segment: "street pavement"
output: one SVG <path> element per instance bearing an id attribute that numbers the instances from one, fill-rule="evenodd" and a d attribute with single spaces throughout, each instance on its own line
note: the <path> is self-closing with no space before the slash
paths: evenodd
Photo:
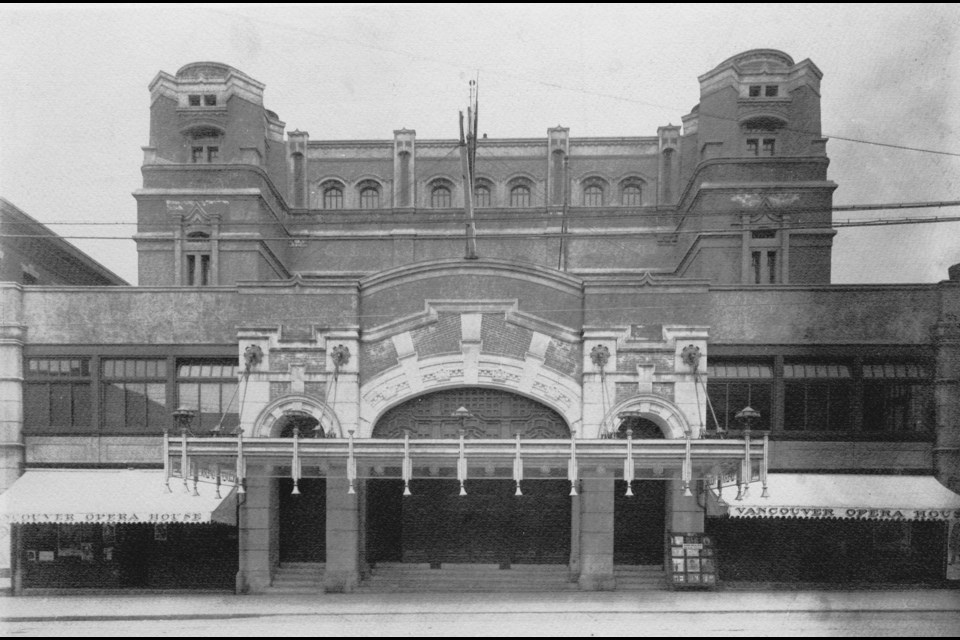
<path id="1" fill-rule="evenodd" d="M 241 596 L 211 593 L 29 596 L 0 598 L 0 631 L 6 636 L 175 635 L 207 633 L 226 636 L 327 635 L 641 635 L 879 635 L 960 636 L 960 590 L 919 590 L 807 591 L 750 591 L 684 592 L 662 591 L 624 592 L 355 594 Z"/>

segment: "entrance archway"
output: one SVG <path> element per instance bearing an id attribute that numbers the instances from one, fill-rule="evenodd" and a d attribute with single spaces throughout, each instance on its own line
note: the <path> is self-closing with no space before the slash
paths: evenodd
<path id="1" fill-rule="evenodd" d="M 632 482 L 632 496 L 627 496 L 627 483 L 620 479 L 614 483 L 614 565 L 662 565 L 664 552 L 665 502 L 667 481 L 644 479 Z M 616 433 L 617 438 L 626 438 L 629 429 L 632 439 L 664 439 L 664 434 L 660 425 L 640 415 L 624 415 Z"/>
<path id="2" fill-rule="evenodd" d="M 522 496 L 515 495 L 515 484 L 510 479 L 511 469 L 489 469 L 493 478 L 471 475 L 466 484 L 467 495 L 460 495 L 453 469 L 438 469 L 428 477 L 417 477 L 410 483 L 411 495 L 403 496 L 404 484 L 398 480 L 375 479 L 367 481 L 367 557 L 370 562 L 454 563 L 537 564 L 567 564 L 570 556 L 571 504 L 566 478 L 542 477 L 524 479 Z M 440 391 L 416 397 L 387 411 L 374 427 L 373 438 L 399 438 L 407 434 L 415 438 L 456 438 L 462 428 L 468 438 L 495 438 L 570 438 L 569 427 L 559 413 L 525 396 L 489 388 L 459 388 Z M 453 415 L 462 406 L 471 414 L 463 419 Z"/>

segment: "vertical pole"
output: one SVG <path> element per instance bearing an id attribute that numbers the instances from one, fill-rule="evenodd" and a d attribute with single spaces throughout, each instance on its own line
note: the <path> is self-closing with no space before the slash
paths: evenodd
<path id="1" fill-rule="evenodd" d="M 460 149 L 465 211 L 467 220 L 466 225 L 466 244 L 465 259 L 470 260 L 478 259 L 476 243 L 476 232 L 472 198 L 474 182 L 469 157 L 469 148 L 464 134 L 463 119 L 463 112 L 460 113 L 461 120 L 460 124 L 461 128 Z"/>

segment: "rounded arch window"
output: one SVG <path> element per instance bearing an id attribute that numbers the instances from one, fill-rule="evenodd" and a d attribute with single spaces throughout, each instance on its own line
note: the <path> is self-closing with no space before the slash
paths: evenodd
<path id="1" fill-rule="evenodd" d="M 379 186 L 372 183 L 366 183 L 360 186 L 360 207 L 366 209 L 371 209 L 380 208 L 381 204 L 380 200 L 381 194 Z"/>
<path id="2" fill-rule="evenodd" d="M 627 206 L 642 206 L 642 187 L 637 183 L 629 183 L 622 188 L 622 205 Z"/>
<path id="3" fill-rule="evenodd" d="M 476 185 L 474 189 L 474 206 L 480 208 L 491 207 L 491 190 L 488 184 L 482 183 Z"/>
<path id="4" fill-rule="evenodd" d="M 626 439 L 628 430 L 632 439 L 664 439 L 664 434 L 661 428 L 654 422 L 646 418 L 639 416 L 625 416 L 621 421 L 616 434 L 616 438 L 621 439 Z"/>
<path id="5" fill-rule="evenodd" d="M 452 205 L 452 198 L 451 189 L 445 184 L 435 184 L 431 191 L 431 208 L 450 208 Z"/>
<path id="6" fill-rule="evenodd" d="M 342 209 L 344 205 L 344 192 L 342 186 L 337 183 L 327 183 L 322 188 L 322 209 Z"/>
<path id="7" fill-rule="evenodd" d="M 299 438 L 310 438 L 323 437 L 323 429 L 318 420 L 309 414 L 296 412 L 292 412 L 286 414 L 280 418 L 276 431 L 277 437 L 284 438 L 292 438 L 295 430 Z"/>
<path id="8" fill-rule="evenodd" d="M 510 191 L 510 206 L 513 208 L 522 208 L 531 206 L 531 190 L 529 186 L 525 184 L 520 184 L 512 187 Z"/>
<path id="9" fill-rule="evenodd" d="M 604 194 L 602 185 L 598 183 L 590 183 L 584 190 L 584 206 L 591 207 L 598 207 L 603 206 L 603 200 Z"/>

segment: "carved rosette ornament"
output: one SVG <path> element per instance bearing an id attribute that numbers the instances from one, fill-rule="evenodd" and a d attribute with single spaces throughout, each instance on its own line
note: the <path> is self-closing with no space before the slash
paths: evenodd
<path id="1" fill-rule="evenodd" d="M 681 353 L 681 358 L 684 363 L 695 371 L 698 369 L 699 364 L 701 357 L 701 353 L 699 347 L 691 344 L 684 348 Z"/>
<path id="2" fill-rule="evenodd" d="M 262 350 L 258 345 L 250 344 L 245 350 L 243 356 L 245 364 L 245 370 L 248 372 L 254 367 L 258 366 L 262 362 L 263 356 Z"/>
<path id="3" fill-rule="evenodd" d="M 342 344 L 339 344 L 332 348 L 330 356 L 333 364 L 337 372 L 350 361 L 351 355 L 349 348 Z"/>
<path id="4" fill-rule="evenodd" d="M 591 360 L 595 367 L 602 371 L 608 362 L 610 357 L 609 349 L 604 345 L 595 345 L 590 353 Z"/>

